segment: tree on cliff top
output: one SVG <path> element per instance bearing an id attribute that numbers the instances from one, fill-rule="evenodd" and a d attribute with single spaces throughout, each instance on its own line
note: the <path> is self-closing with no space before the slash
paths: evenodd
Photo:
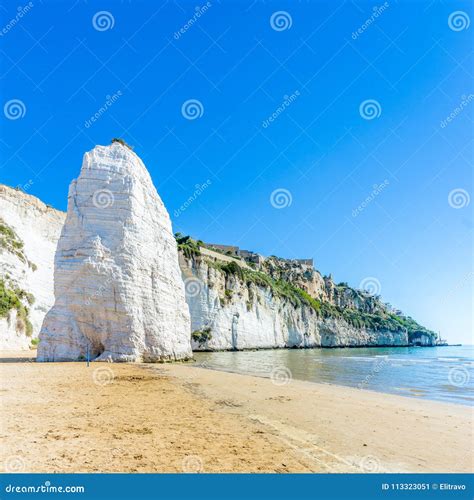
<path id="1" fill-rule="evenodd" d="M 131 146 L 124 141 L 123 139 L 119 138 L 112 138 L 111 143 L 118 143 L 128 148 L 133 151 L 133 146 Z"/>

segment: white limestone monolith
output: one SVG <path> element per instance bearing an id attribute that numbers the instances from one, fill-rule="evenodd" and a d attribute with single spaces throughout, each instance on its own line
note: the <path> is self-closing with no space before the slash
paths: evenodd
<path id="1" fill-rule="evenodd" d="M 37 361 L 60 361 L 84 359 L 151 362 L 191 358 L 189 310 L 185 300 L 185 293 L 178 262 L 178 254 L 169 216 L 142 161 L 128 148 L 118 143 L 107 146 L 98 146 L 85 154 L 79 177 L 70 184 L 67 215 L 55 256 L 54 286 L 55 303 L 46 316 L 41 329 Z"/>

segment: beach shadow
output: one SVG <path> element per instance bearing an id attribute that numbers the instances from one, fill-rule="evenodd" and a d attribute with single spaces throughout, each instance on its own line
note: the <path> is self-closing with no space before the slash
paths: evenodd
<path id="1" fill-rule="evenodd" d="M 19 356 L 13 357 L 6 355 L 1 355 L 0 353 L 0 364 L 5 363 L 36 363 L 36 357 L 28 356 Z"/>

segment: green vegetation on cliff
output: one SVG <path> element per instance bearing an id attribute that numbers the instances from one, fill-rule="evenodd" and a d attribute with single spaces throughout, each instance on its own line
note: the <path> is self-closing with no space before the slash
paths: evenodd
<path id="1" fill-rule="evenodd" d="M 354 307 L 341 308 L 329 302 L 316 299 L 304 290 L 287 281 L 272 278 L 269 274 L 242 266 L 237 262 L 216 261 L 205 258 L 207 265 L 223 273 L 227 279 L 231 277 L 247 285 L 250 299 L 247 303 L 247 310 L 251 309 L 253 301 L 252 285 L 270 290 L 273 296 L 288 300 L 296 308 L 304 305 L 310 307 L 319 317 L 327 319 L 340 319 L 356 328 L 365 328 L 373 330 L 406 331 L 410 339 L 412 335 L 423 333 L 436 337 L 435 333 L 418 324 L 415 320 L 409 317 L 395 315 L 381 303 L 376 313 L 371 314 Z M 200 257 L 200 242 L 194 240 L 188 236 L 184 237 L 177 232 L 178 247 L 187 258 Z M 342 290 L 347 289 L 352 291 L 354 296 L 361 296 L 360 292 L 350 287 L 343 281 L 337 286 Z M 221 301 L 222 305 L 233 296 L 226 289 L 225 297 Z M 379 300 L 376 296 L 371 300 Z"/>
<path id="2" fill-rule="evenodd" d="M 13 229 L 8 225 L 0 217 L 0 248 L 1 248 L 15 255 L 23 262 L 27 263 L 27 260 L 23 252 L 23 248 L 24 244 Z"/>
<path id="3" fill-rule="evenodd" d="M 111 143 L 118 143 L 124 146 L 133 151 L 133 146 L 131 146 L 127 143 L 121 138 L 112 138 Z"/>
<path id="4" fill-rule="evenodd" d="M 178 232 L 174 234 L 177 244 L 179 252 L 180 250 L 184 255 L 185 257 L 190 258 L 196 257 L 201 255 L 200 248 L 200 242 L 193 239 L 189 236 L 184 236 Z"/>
<path id="5" fill-rule="evenodd" d="M 24 244 L 12 227 L 5 223 L 5 222 L 0 216 L 0 249 L 8 252 L 14 255 L 19 258 L 22 262 L 28 265 L 33 271 L 37 271 L 37 266 L 26 258 L 24 251 Z"/>
<path id="6" fill-rule="evenodd" d="M 412 318 L 408 316 L 399 316 L 391 313 L 390 316 L 393 320 L 399 323 L 403 327 L 401 328 L 406 328 L 409 334 L 420 334 L 424 333 L 426 334 L 433 335 L 437 337 L 436 333 L 426 328 L 419 324 Z"/>
<path id="7" fill-rule="evenodd" d="M 232 276 L 246 283 L 248 287 L 253 284 L 259 287 L 271 289 L 272 295 L 289 300 L 296 307 L 303 305 L 311 307 L 317 315 L 323 318 L 329 318 L 340 319 L 357 328 L 366 328 L 374 330 L 380 330 L 401 331 L 406 329 L 408 334 L 421 333 L 434 334 L 420 325 L 411 318 L 400 317 L 388 312 L 376 314 L 368 314 L 354 308 L 340 308 L 328 302 L 316 299 L 300 288 L 286 281 L 273 279 L 267 274 L 252 269 L 246 269 L 234 262 L 228 263 L 205 260 L 210 267 L 220 270 L 227 276 Z"/>
<path id="8" fill-rule="evenodd" d="M 209 328 L 205 328 L 202 330 L 197 330 L 193 332 L 191 336 L 193 340 L 199 343 L 200 344 L 202 344 L 208 341 L 212 338 L 211 329 Z"/>
<path id="9" fill-rule="evenodd" d="M 16 288 L 10 288 L 4 280 L 0 278 L 0 317 L 7 317 L 12 308 L 17 310 L 17 324 L 16 326 L 19 331 L 23 331 L 27 336 L 31 336 L 32 332 L 32 325 L 28 317 L 28 309 L 21 301 L 26 300 L 31 306 L 34 302 L 34 297 L 23 290 Z"/>

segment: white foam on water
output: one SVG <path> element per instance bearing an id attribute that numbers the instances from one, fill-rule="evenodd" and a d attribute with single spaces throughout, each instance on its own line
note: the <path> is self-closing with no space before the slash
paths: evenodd
<path id="1" fill-rule="evenodd" d="M 339 359 L 348 359 L 360 361 L 374 361 L 374 357 L 368 357 L 350 356 L 340 356 Z"/>
<path id="2" fill-rule="evenodd" d="M 412 364 L 424 364 L 433 363 L 435 360 L 435 358 L 431 358 L 427 359 L 404 359 L 402 360 Z"/>

